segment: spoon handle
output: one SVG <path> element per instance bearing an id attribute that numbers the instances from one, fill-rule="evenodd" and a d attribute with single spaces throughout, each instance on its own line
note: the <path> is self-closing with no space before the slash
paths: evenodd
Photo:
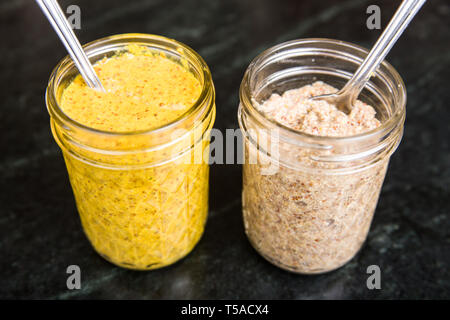
<path id="1" fill-rule="evenodd" d="M 101 91 L 105 91 L 91 64 L 65 16 L 61 8 L 56 0 L 36 0 L 37 3 L 46 16 L 49 21 L 66 48 L 69 54 L 73 60 L 80 73 L 89 87 Z"/>
<path id="2" fill-rule="evenodd" d="M 357 97 L 378 66 L 384 59 L 397 40 L 406 28 L 410 22 L 426 1 L 427 0 L 404 0 L 378 40 L 368 55 L 352 77 L 347 83 L 341 91 L 341 92 L 349 95 L 351 104 L 349 105 L 353 105 Z"/>

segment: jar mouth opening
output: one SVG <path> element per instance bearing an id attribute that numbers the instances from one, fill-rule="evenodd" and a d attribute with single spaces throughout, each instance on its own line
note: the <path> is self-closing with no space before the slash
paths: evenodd
<path id="1" fill-rule="evenodd" d="M 211 97 L 212 79 L 210 71 L 206 63 L 201 56 L 188 46 L 175 40 L 162 36 L 148 34 L 134 33 L 128 33 L 109 36 L 97 39 L 82 46 L 91 62 L 95 59 L 94 63 L 104 57 L 109 53 L 113 55 L 119 50 L 130 44 L 139 44 L 148 47 L 156 51 L 164 51 L 179 58 L 186 59 L 188 63 L 196 67 L 199 74 L 199 80 L 202 86 L 200 94 L 195 102 L 190 106 L 188 110 L 175 119 L 169 122 L 154 128 L 132 131 L 109 131 L 93 128 L 85 125 L 71 118 L 63 111 L 58 102 L 58 91 L 60 88 L 62 79 L 70 70 L 76 70 L 72 78 L 79 74 L 71 57 L 68 55 L 61 60 L 52 71 L 46 92 L 46 105 L 50 114 L 60 125 L 71 126 L 84 131 L 101 135 L 118 137 L 125 136 L 143 135 L 162 132 L 171 129 L 190 117 L 203 107 Z"/>
<path id="2" fill-rule="evenodd" d="M 252 92 L 252 75 L 257 74 L 260 69 L 269 63 L 273 63 L 277 58 L 291 50 L 293 54 L 302 50 L 311 50 L 318 49 L 317 54 L 329 52 L 340 57 L 344 57 L 359 65 L 368 53 L 368 50 L 360 46 L 347 42 L 338 40 L 323 38 L 309 38 L 294 40 L 282 43 L 267 49 L 260 54 L 251 62 L 244 75 L 240 88 L 240 99 L 243 105 L 250 110 L 265 127 L 274 127 L 279 130 L 280 137 L 285 137 L 295 144 L 295 140 L 301 140 L 314 141 L 313 145 L 322 149 L 327 148 L 331 149 L 333 144 L 345 144 L 374 139 L 374 137 L 382 137 L 387 135 L 396 128 L 405 117 L 406 95 L 406 90 L 403 80 L 393 66 L 384 60 L 373 77 L 389 77 L 396 85 L 397 93 L 390 90 L 390 94 L 394 95 L 398 102 L 398 106 L 395 111 L 378 128 L 355 135 L 349 136 L 323 136 L 310 134 L 291 128 L 268 117 L 254 105 L 254 92 Z M 296 45 L 302 45 L 303 49 L 295 48 L 290 48 Z M 375 87 L 370 81 L 366 86 Z M 333 46 L 333 49 L 324 47 Z M 381 71 L 382 67 L 386 74 Z"/>

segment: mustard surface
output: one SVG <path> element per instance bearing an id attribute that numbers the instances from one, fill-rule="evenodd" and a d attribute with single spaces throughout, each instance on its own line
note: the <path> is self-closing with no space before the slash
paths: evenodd
<path id="1" fill-rule="evenodd" d="M 178 260 L 190 252 L 202 235 L 207 215 L 209 165 L 180 162 L 169 162 L 162 165 L 139 169 L 124 169 L 115 170 L 89 164 L 73 156 L 68 152 L 63 153 L 84 231 L 98 253 L 108 260 L 120 266 L 134 269 L 147 270 L 166 266 Z M 60 107 L 69 117 L 89 127 L 106 131 L 125 132 L 157 128 L 178 118 L 190 108 L 200 95 L 201 83 L 181 64 L 143 47 L 129 46 L 128 51 L 100 61 L 94 67 L 107 92 L 102 93 L 89 89 L 79 74 L 65 89 L 61 98 Z M 112 159 L 96 154 L 91 157 L 99 163 L 105 162 L 122 164 L 127 162 L 126 156 Z M 197 148 L 202 153 L 209 144 L 204 141 L 196 144 L 183 158 L 191 158 Z M 139 157 L 146 160 L 147 155 L 132 155 L 135 162 L 139 163 Z"/>
<path id="2" fill-rule="evenodd" d="M 65 90 L 61 102 L 61 107 L 66 114 L 73 119 L 89 127 L 106 131 L 120 132 L 146 130 L 152 129 L 168 123 L 176 119 L 184 113 L 192 106 L 199 96 L 202 88 L 200 83 L 186 67 L 160 54 L 138 45 L 130 45 L 125 52 L 109 58 L 105 58 L 97 63 L 94 68 L 106 91 L 104 93 L 88 88 L 81 76 L 77 76 Z"/>

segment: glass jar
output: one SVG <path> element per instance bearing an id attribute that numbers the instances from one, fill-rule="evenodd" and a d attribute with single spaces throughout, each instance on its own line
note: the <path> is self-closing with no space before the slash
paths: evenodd
<path id="1" fill-rule="evenodd" d="M 245 161 L 243 168 L 243 216 L 246 234 L 253 247 L 266 259 L 277 266 L 290 271 L 305 274 L 316 274 L 333 270 L 345 264 L 358 252 L 367 236 L 391 154 L 395 151 L 402 137 L 405 117 L 406 91 L 402 79 L 390 64 L 384 61 L 358 98 L 373 106 L 382 125 L 372 131 L 348 137 L 329 137 L 310 135 L 289 128 L 268 118 L 254 107 L 275 93 L 279 94 L 320 80 L 340 89 L 347 82 L 368 53 L 365 49 L 350 43 L 328 39 L 304 39 L 283 43 L 267 50 L 254 59 L 246 71 L 240 89 L 239 123 L 244 136 Z"/>
<path id="2" fill-rule="evenodd" d="M 93 129 L 73 120 L 62 111 L 59 104 L 64 90 L 78 73 L 71 58 L 66 57 L 56 66 L 50 78 L 46 94 L 46 103 L 51 119 L 51 127 L 54 138 L 62 150 L 84 231 L 96 251 L 107 260 L 121 267 L 140 270 L 149 270 L 170 265 L 188 254 L 200 239 L 206 222 L 208 207 L 208 182 L 209 168 L 206 157 L 209 146 L 209 132 L 215 120 L 215 92 L 210 72 L 204 60 L 190 48 L 174 40 L 159 36 L 142 34 L 121 34 L 97 40 L 86 45 L 85 50 L 92 63 L 125 50 L 128 45 L 135 44 L 144 46 L 182 64 L 197 78 L 203 88 L 198 99 L 182 116 L 172 122 L 148 131 L 124 132 L 119 133 Z"/>

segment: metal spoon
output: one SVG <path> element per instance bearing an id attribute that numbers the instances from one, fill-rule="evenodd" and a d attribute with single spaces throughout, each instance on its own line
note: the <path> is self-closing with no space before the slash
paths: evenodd
<path id="1" fill-rule="evenodd" d="M 36 0 L 36 1 L 63 43 L 80 73 L 89 87 L 104 92 L 105 90 L 101 83 L 83 49 L 75 35 L 61 8 L 56 0 Z"/>
<path id="2" fill-rule="evenodd" d="M 358 96 L 379 65 L 384 59 L 388 53 L 415 15 L 427 0 L 404 0 L 400 6 L 384 31 L 368 55 L 351 78 L 341 90 L 333 94 L 328 94 L 312 97 L 313 100 L 323 100 L 335 106 L 344 113 L 350 113 L 355 102 Z"/>

